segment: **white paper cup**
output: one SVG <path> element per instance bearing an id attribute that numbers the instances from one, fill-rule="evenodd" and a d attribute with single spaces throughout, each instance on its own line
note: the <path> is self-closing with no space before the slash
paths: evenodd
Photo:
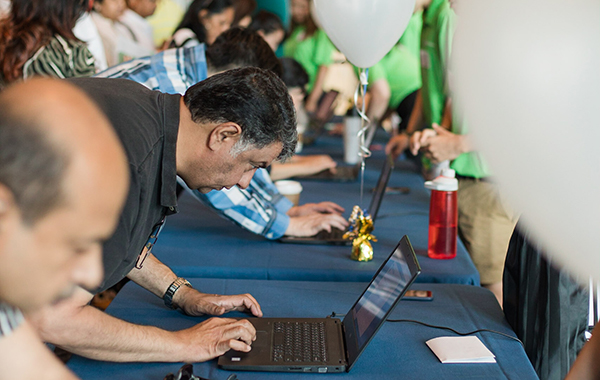
<path id="1" fill-rule="evenodd" d="M 275 185 L 280 193 L 290 200 L 294 205 L 294 206 L 298 206 L 299 202 L 300 194 L 302 190 L 302 186 L 299 182 L 290 180 L 280 180 L 275 182 Z"/>

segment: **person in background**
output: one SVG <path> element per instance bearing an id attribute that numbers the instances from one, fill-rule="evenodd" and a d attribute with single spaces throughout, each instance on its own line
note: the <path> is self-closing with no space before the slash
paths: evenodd
<path id="1" fill-rule="evenodd" d="M 268 11 L 260 11 L 252 18 L 252 22 L 248 25 L 248 29 L 258 33 L 269 45 L 275 52 L 285 37 L 285 30 L 278 16 Z"/>
<path id="2" fill-rule="evenodd" d="M 366 114 L 372 123 L 378 124 L 389 116 L 392 112 L 396 112 L 400 119 L 399 127 L 392 132 L 404 131 L 407 127 L 418 91 L 421 86 L 420 57 L 418 50 L 422 18 L 421 13 L 415 13 L 411 18 L 406 30 L 397 44 L 376 64 L 369 69 L 368 82 L 368 91 L 370 98 Z"/>
<path id="3" fill-rule="evenodd" d="M 208 46 L 201 44 L 191 47 L 168 49 L 152 56 L 135 59 L 113 67 L 96 75 L 97 77 L 130 79 L 139 83 L 150 89 L 172 94 L 184 94 L 188 88 L 214 74 L 235 68 L 248 67 L 258 67 L 272 71 L 280 77 L 282 71 L 280 62 L 266 43 L 258 34 L 235 26 L 221 34 L 212 45 Z"/>
<path id="4" fill-rule="evenodd" d="M 34 79 L 10 86 L 0 94 L 0 353 L 0 376 L 4 379 L 30 379 L 71 380 L 76 378 L 42 342 L 34 328 L 25 317 L 48 305 L 59 303 L 71 295 L 75 287 L 96 288 L 102 280 L 102 242 L 112 235 L 127 193 L 129 176 L 125 154 L 117 136 L 106 118 L 85 94 L 66 82 L 53 79 Z"/>
<path id="5" fill-rule="evenodd" d="M 169 0 L 161 0 L 157 2 L 157 7 L 153 15 L 146 19 L 151 26 L 154 44 L 160 51 L 168 48 L 173 34 L 176 28 L 182 19 L 188 6 L 186 3 L 185 7 L 181 5 L 181 1 Z"/>
<path id="6" fill-rule="evenodd" d="M 103 43 L 97 28 L 91 16 L 91 6 L 79 19 L 75 25 L 73 32 L 78 39 L 85 43 L 93 56 L 95 61 L 95 70 L 98 72 L 105 70 L 108 66 L 105 54 Z"/>
<path id="7" fill-rule="evenodd" d="M 126 0 L 127 8 L 121 16 L 119 20 L 123 25 L 129 29 L 135 41 L 149 52 L 155 52 L 155 48 L 152 33 L 152 28 L 146 19 L 148 17 L 155 13 L 157 0 Z"/>
<path id="8" fill-rule="evenodd" d="M 426 127 L 430 128 L 434 123 L 448 129 L 451 122 L 450 103 L 448 88 L 447 72 L 451 48 L 451 43 L 454 32 L 455 15 L 447 0 L 417 0 L 415 4 L 415 14 L 422 14 L 422 29 L 420 34 L 421 64 L 421 78 L 422 86 L 417 94 L 406 131 L 390 139 L 385 151 L 397 157 L 409 146 L 410 135 Z"/>
<path id="9" fill-rule="evenodd" d="M 310 13 L 310 4 L 309 0 L 291 0 L 291 25 L 288 37 L 286 39 L 283 45 L 283 53 L 285 57 L 293 57 L 299 43 L 309 36 L 313 35 L 318 28 Z"/>
<path id="10" fill-rule="evenodd" d="M 108 66 L 113 66 L 123 61 L 122 57 L 120 57 L 117 45 L 119 32 L 117 26 L 118 21 L 124 12 L 126 8 L 125 0 L 94 0 L 93 9 L 91 15 L 102 41 Z"/>
<path id="11" fill-rule="evenodd" d="M 230 28 L 234 19 L 234 11 L 233 0 L 194 0 L 190 5 L 183 18 L 172 37 L 170 47 L 182 47 L 193 46 L 201 43 L 212 44 L 220 34 Z"/>
<path id="12" fill-rule="evenodd" d="M 256 0 L 234 0 L 233 4 L 235 9 L 233 22 L 232 22 L 231 26 L 247 27 L 251 22 L 253 18 L 252 16 L 256 9 L 257 5 Z"/>
<path id="13" fill-rule="evenodd" d="M 503 302 L 502 282 L 505 259 L 510 239 L 517 221 L 518 215 L 504 199 L 498 185 L 493 182 L 493 175 L 484 158 L 475 148 L 470 140 L 468 126 L 460 106 L 451 95 L 453 84 L 451 80 L 451 71 L 448 65 L 452 42 L 455 15 L 447 0 L 430 0 L 423 14 L 422 58 L 423 86 L 421 90 L 422 110 L 415 110 L 414 114 L 426 116 L 425 121 L 432 122 L 431 127 L 412 133 L 409 144 L 412 153 L 416 155 L 421 152 L 434 166 L 446 161 L 456 173 L 459 185 L 458 192 L 458 233 L 479 272 L 481 284 L 494 293 L 501 307 Z M 401 152 L 403 141 L 409 134 L 400 134 L 391 139 L 385 151 L 396 153 Z M 436 122 L 441 119 L 443 127 Z"/>
<path id="14" fill-rule="evenodd" d="M 97 27 L 103 43 L 108 65 L 109 67 L 131 59 L 152 54 L 155 50 L 153 46 L 146 46 L 137 39 L 134 31 L 120 21 L 124 13 L 127 9 L 125 0 L 95 0 L 93 8 L 92 17 Z"/>
<path id="15" fill-rule="evenodd" d="M 75 37 L 73 29 L 77 21 L 88 8 L 88 0 L 67 1 L 35 0 L 12 0 L 10 12 L 0 20 L 0 89 L 6 85 L 21 79 L 27 79 L 35 75 L 63 78 L 67 77 L 90 76 L 95 73 L 94 59 L 86 45 Z"/>

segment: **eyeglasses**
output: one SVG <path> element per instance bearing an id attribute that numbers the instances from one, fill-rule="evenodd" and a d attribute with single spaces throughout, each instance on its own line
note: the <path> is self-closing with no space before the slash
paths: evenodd
<path id="1" fill-rule="evenodd" d="M 144 261 L 151 252 L 152 248 L 158 239 L 158 237 L 164 225 L 165 221 L 165 217 L 160 221 L 160 222 L 156 224 L 145 245 L 142 251 L 139 255 L 136 261 L 135 268 L 142 269 Z"/>

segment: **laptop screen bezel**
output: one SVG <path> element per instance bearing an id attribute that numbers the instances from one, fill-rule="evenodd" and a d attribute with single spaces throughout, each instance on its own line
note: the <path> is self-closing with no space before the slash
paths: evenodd
<path id="1" fill-rule="evenodd" d="M 386 159 L 377 183 L 374 194 L 373 193 L 368 211 L 370 215 L 373 222 L 374 223 L 377 217 L 378 211 L 381 205 L 385 192 L 388 183 L 391 176 L 391 173 L 394 167 L 394 160 L 391 155 L 387 155 Z"/>
<path id="2" fill-rule="evenodd" d="M 370 343 L 370 342 L 387 319 L 389 315 L 394 309 L 401 298 L 413 283 L 417 276 L 421 273 L 421 269 L 416 257 L 414 250 L 407 236 L 405 235 L 391 253 L 379 269 L 371 281 L 346 315 L 342 322 L 343 326 L 346 348 L 348 364 L 347 371 L 351 369 L 364 350 Z M 409 267 L 411 278 L 404 287 L 399 295 L 372 334 L 367 340 L 363 346 L 359 347 L 357 340 L 357 330 L 353 319 L 353 315 L 352 311 L 356 308 L 359 302 L 380 273 L 387 263 L 393 256 L 397 250 L 403 255 Z"/>

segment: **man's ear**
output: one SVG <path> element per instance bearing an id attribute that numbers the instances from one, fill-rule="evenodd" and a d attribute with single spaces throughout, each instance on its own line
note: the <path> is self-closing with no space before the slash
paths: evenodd
<path id="1" fill-rule="evenodd" d="M 216 151 L 222 148 L 226 148 L 228 152 L 234 144 L 241 138 L 242 131 L 241 127 L 237 124 L 232 122 L 228 122 L 219 124 L 213 128 L 209 135 L 208 145 L 210 150 Z"/>

